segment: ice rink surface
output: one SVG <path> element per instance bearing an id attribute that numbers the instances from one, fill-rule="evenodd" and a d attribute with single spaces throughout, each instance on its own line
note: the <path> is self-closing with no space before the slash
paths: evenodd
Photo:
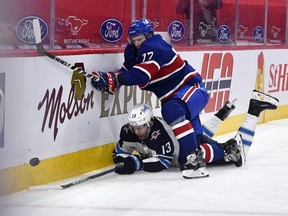
<path id="1" fill-rule="evenodd" d="M 247 163 L 238 169 L 233 165 L 208 167 L 210 178 L 192 179 L 184 179 L 178 168 L 172 168 L 160 173 L 152 173 L 138 172 L 132 175 L 119 175 L 111 173 L 93 180 L 63 190 L 29 191 L 18 192 L 8 196 L 0 197 L 0 216 L 108 216 L 120 216 L 124 215 L 143 216 L 151 215 L 164 216 L 192 216 L 212 215 L 221 216 L 225 215 L 234 216 L 242 215 L 263 216 L 277 216 L 288 215 L 288 119 L 282 119 L 258 125 L 252 146 L 247 157 Z M 56 185 L 65 184 L 95 173 L 91 172 L 82 176 L 51 184 Z M 236 133 L 229 133 L 215 138 L 220 142 L 232 137 Z"/>

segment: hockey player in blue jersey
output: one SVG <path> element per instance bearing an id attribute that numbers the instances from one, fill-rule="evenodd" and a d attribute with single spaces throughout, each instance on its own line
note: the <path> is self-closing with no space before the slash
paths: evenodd
<path id="1" fill-rule="evenodd" d="M 201 124 L 199 114 L 208 102 L 209 96 L 203 85 L 201 76 L 195 69 L 180 57 L 173 47 L 169 44 L 159 35 L 154 33 L 153 27 L 150 21 L 146 19 L 141 19 L 132 23 L 128 31 L 131 42 L 125 49 L 124 57 L 125 61 L 122 68 L 117 72 L 95 72 L 93 73 L 101 79 L 92 81 L 92 84 L 97 90 L 106 91 L 112 94 L 122 85 L 130 86 L 137 85 L 143 90 L 151 91 L 161 100 L 161 111 L 163 119 L 170 125 L 176 138 L 180 145 L 179 156 L 180 169 L 184 178 L 188 178 L 205 177 L 209 176 L 203 157 L 201 150 L 198 146 L 197 141 L 197 137 L 203 133 Z"/>
<path id="2" fill-rule="evenodd" d="M 159 172 L 166 169 L 171 166 L 178 166 L 179 144 L 171 129 L 162 118 L 154 116 L 151 107 L 145 104 L 137 104 L 130 112 L 128 119 L 129 122 L 122 127 L 120 133 L 120 138 L 116 145 L 115 149 L 113 153 L 113 158 L 115 163 L 124 163 L 123 167 L 119 168 L 116 172 L 120 174 L 130 174 L 142 170 L 148 172 Z M 224 143 L 219 143 L 211 138 L 219 126 L 228 116 L 235 107 L 233 102 L 227 102 L 217 113 L 213 115 L 210 121 L 204 123 L 203 130 L 207 132 L 207 136 L 203 134 L 198 141 L 203 154 L 204 159 L 207 164 L 234 164 L 239 168 L 245 161 L 254 136 L 256 127 L 260 113 L 267 109 L 277 109 L 278 99 L 272 97 L 257 91 L 253 91 L 253 96 L 249 103 L 249 107 L 242 124 L 236 134 L 235 138 L 230 139 Z M 260 100 L 260 97 L 264 97 L 264 101 Z"/>
<path id="3" fill-rule="evenodd" d="M 113 153 L 113 158 L 115 163 L 123 163 L 124 166 L 116 170 L 117 173 L 122 174 L 131 174 L 136 171 L 143 170 L 149 172 L 159 172 L 166 169 L 171 166 L 179 166 L 178 160 L 179 152 L 179 142 L 175 137 L 170 126 L 160 117 L 153 116 L 152 108 L 146 104 L 136 104 L 129 114 L 128 123 L 122 126 L 120 133 L 120 138 L 116 145 L 115 149 Z M 222 163 L 235 163 L 236 166 L 242 166 L 242 158 L 240 152 L 241 143 L 237 144 L 236 140 L 232 139 L 224 143 L 219 144 L 218 142 L 203 135 L 204 138 L 199 141 L 200 148 L 204 150 L 204 154 L 207 152 L 205 159 L 211 163 L 215 162 Z M 209 153 L 204 148 L 209 145 L 213 151 L 213 155 Z M 232 149 L 232 151 L 228 152 L 223 149 Z M 231 111 L 234 108 L 230 108 Z"/>

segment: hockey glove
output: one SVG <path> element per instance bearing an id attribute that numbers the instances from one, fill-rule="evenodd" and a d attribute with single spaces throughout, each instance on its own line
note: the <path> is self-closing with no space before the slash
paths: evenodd
<path id="1" fill-rule="evenodd" d="M 118 81 L 117 80 L 117 73 L 111 72 L 107 72 L 107 73 L 96 71 L 98 72 L 92 72 L 92 74 L 100 78 L 99 79 L 97 82 L 96 79 L 91 79 L 91 82 L 94 87 L 99 91 L 105 91 L 109 93 L 110 94 L 114 94 L 120 87 L 120 85 Z"/>
<path id="2" fill-rule="evenodd" d="M 120 163 L 124 163 L 124 166 L 119 168 L 115 170 L 116 173 L 121 174 L 132 174 L 136 171 L 141 170 L 143 166 L 143 163 L 140 157 L 141 156 L 136 155 L 124 154 L 119 154 L 114 157 L 114 161 L 116 164 Z"/>

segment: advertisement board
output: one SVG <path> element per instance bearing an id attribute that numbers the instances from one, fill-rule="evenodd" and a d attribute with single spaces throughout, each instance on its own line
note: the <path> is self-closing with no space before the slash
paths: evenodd
<path id="1" fill-rule="evenodd" d="M 5 175 L 5 169 L 14 169 L 28 164 L 30 159 L 36 157 L 43 161 L 50 161 L 54 158 L 69 157 L 64 163 L 69 167 L 69 160 L 73 160 L 75 153 L 79 158 L 80 152 L 85 151 L 85 157 L 90 161 L 96 160 L 112 164 L 111 146 L 105 152 L 105 145 L 112 145 L 117 142 L 120 129 L 123 124 L 127 122 L 128 113 L 136 103 L 148 103 L 153 107 L 156 115 L 161 115 L 161 105 L 158 99 L 150 92 L 141 91 L 137 86 L 122 87 L 114 96 L 94 90 L 88 78 L 86 82 L 86 90 L 81 100 L 74 100 L 75 93 L 71 85 L 72 70 L 57 63 L 46 57 L 39 56 L 37 57 L 19 57 L 1 58 L 0 85 L 1 90 L 0 111 L 0 155 L 1 161 L 0 165 L 1 175 Z M 288 103 L 288 89 L 287 60 L 288 50 L 282 49 L 255 50 L 199 51 L 181 51 L 182 58 L 187 60 L 193 67 L 201 73 L 206 87 L 210 95 L 210 100 L 201 114 L 202 121 L 206 120 L 229 100 L 237 99 L 236 108 L 230 116 L 234 123 L 227 126 L 222 132 L 237 130 L 242 117 L 247 111 L 253 89 L 261 90 L 279 99 L 279 109 L 272 115 L 266 115 L 266 120 L 288 117 L 287 107 Z M 121 67 L 123 59 L 123 53 L 96 54 L 61 56 L 65 61 L 72 63 L 83 63 L 87 72 L 98 71 L 115 71 Z M 101 166 L 101 162 L 89 164 L 89 170 Z M 103 148 L 101 154 L 95 154 L 94 149 Z M 93 158 L 88 152 L 93 152 Z M 51 171 L 58 169 L 54 167 Z M 81 173 L 81 169 L 76 172 Z"/>

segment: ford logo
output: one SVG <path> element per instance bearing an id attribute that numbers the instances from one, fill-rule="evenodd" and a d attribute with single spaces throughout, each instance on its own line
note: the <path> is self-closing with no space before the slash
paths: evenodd
<path id="1" fill-rule="evenodd" d="M 123 35 L 124 29 L 123 25 L 122 24 L 119 20 L 110 18 L 112 19 L 108 19 L 103 22 L 100 27 L 100 32 L 101 36 L 105 41 L 110 42 L 116 42 L 120 40 Z"/>
<path id="2" fill-rule="evenodd" d="M 23 42 L 29 44 L 36 44 L 35 39 L 33 28 L 33 24 L 32 23 L 33 19 L 39 19 L 40 23 L 41 31 L 41 39 L 43 40 L 47 37 L 48 33 L 48 26 L 44 20 L 38 17 L 34 16 L 28 16 L 23 18 L 17 23 L 16 28 L 16 34 L 19 39 Z"/>
<path id="3" fill-rule="evenodd" d="M 231 33 L 230 28 L 226 25 L 221 25 L 218 29 L 218 38 L 220 42 L 228 42 L 230 38 Z"/>
<path id="4" fill-rule="evenodd" d="M 183 24 L 179 21 L 173 21 L 173 23 L 172 21 L 168 27 L 168 34 L 171 40 L 175 41 L 179 41 L 184 37 L 185 33 L 185 28 Z"/>

